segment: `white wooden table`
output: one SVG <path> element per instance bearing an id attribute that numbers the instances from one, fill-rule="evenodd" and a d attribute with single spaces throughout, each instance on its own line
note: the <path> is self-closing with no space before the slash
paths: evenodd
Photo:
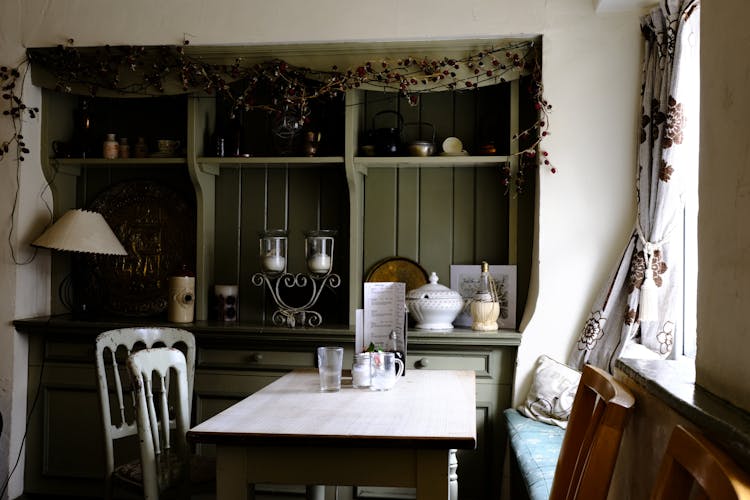
<path id="1" fill-rule="evenodd" d="M 217 499 L 222 500 L 248 499 L 253 490 L 248 485 L 267 483 L 318 485 L 346 485 L 416 487 L 418 500 L 449 500 L 449 457 L 455 461 L 455 449 L 472 449 L 476 446 L 475 375 L 473 371 L 433 370 L 409 370 L 390 391 L 380 392 L 353 388 L 345 381 L 340 392 L 320 393 L 317 369 L 294 370 L 261 390 L 190 430 L 187 438 L 193 442 L 216 444 L 217 457 Z"/>

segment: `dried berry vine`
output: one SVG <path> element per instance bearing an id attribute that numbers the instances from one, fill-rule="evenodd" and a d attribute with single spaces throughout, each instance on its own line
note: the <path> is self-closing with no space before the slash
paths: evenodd
<path id="1" fill-rule="evenodd" d="M 12 131 L 11 135 L 0 143 L 0 161 L 13 150 L 16 154 L 18 161 L 24 161 L 24 155 L 30 152 L 24 140 L 22 133 L 22 121 L 25 116 L 34 119 L 40 110 L 36 107 L 29 107 L 22 100 L 23 81 L 28 66 L 25 62 L 15 68 L 5 66 L 0 67 L 0 88 L 2 92 L 3 108 L 2 114 L 11 119 Z"/>
<path id="2" fill-rule="evenodd" d="M 549 169 L 550 173 L 555 174 L 557 170 L 550 161 L 548 151 L 540 149 L 542 140 L 550 134 L 549 127 L 549 115 L 553 106 L 544 98 L 541 78 L 535 77 L 529 84 L 527 91 L 532 98 L 538 118 L 531 126 L 515 135 L 512 139 L 519 142 L 520 146 L 518 171 L 515 178 L 516 192 L 521 193 L 525 191 L 527 177 L 531 169 L 541 165 Z M 511 181 L 510 169 L 506 167 L 504 181 L 507 188 Z"/>
<path id="3" fill-rule="evenodd" d="M 232 114 L 243 111 L 261 110 L 280 116 L 291 117 L 300 128 L 309 118 L 312 100 L 339 97 L 349 90 L 359 88 L 376 88 L 398 92 L 412 105 L 418 105 L 420 94 L 437 90 L 465 90 L 531 75 L 528 92 L 538 113 L 538 118 L 531 126 L 512 139 L 518 142 L 519 169 L 515 177 L 516 191 L 522 192 L 530 168 L 542 165 L 555 172 L 545 151 L 539 151 L 540 140 L 548 134 L 550 104 L 544 99 L 538 51 L 532 41 L 513 41 L 502 47 L 493 47 L 459 58 L 404 57 L 393 59 L 371 59 L 345 70 L 334 66 L 327 70 L 315 70 L 291 65 L 280 59 L 251 64 L 239 57 L 230 64 L 211 63 L 190 49 L 189 44 L 150 47 L 116 46 L 77 48 L 72 39 L 52 49 L 29 49 L 28 60 L 53 76 L 55 89 L 64 92 L 76 92 L 96 96 L 105 91 L 109 93 L 155 95 L 173 92 L 203 92 L 222 96 Z M 26 111 L 20 98 L 10 94 L 16 113 Z M 512 181 L 512 174 L 509 168 L 504 171 L 504 183 L 508 187 Z M 31 117 L 38 110 L 30 110 Z"/>

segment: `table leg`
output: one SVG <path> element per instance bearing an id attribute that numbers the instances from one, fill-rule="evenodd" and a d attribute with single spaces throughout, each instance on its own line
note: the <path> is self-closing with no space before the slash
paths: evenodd
<path id="1" fill-rule="evenodd" d="M 458 467 L 457 450 L 452 448 L 449 452 L 449 457 L 448 461 L 449 467 L 448 473 L 449 487 L 449 494 L 450 500 L 458 500 L 458 476 L 457 471 Z"/>
<path id="2" fill-rule="evenodd" d="M 307 500 L 325 500 L 325 485 L 307 485 L 306 488 L 306 496 Z"/>
<path id="3" fill-rule="evenodd" d="M 417 457 L 416 500 L 450 500 L 448 475 L 449 467 L 449 453 L 445 450 L 417 450 Z"/>
<path id="4" fill-rule="evenodd" d="M 246 453 L 243 447 L 217 446 L 216 467 L 216 487 L 217 499 L 226 500 L 253 500 L 255 496 L 254 493 L 254 487 L 248 485 L 247 474 Z"/>

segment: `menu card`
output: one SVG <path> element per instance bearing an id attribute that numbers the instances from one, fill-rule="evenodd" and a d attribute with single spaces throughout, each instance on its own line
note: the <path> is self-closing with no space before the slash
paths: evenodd
<path id="1" fill-rule="evenodd" d="M 370 343 L 385 350 L 390 346 L 390 333 L 394 330 L 397 334 L 397 351 L 406 352 L 405 339 L 405 283 L 397 282 L 369 282 L 364 284 L 364 307 L 362 314 L 358 310 L 355 334 L 355 346 L 358 353 L 366 350 Z"/>

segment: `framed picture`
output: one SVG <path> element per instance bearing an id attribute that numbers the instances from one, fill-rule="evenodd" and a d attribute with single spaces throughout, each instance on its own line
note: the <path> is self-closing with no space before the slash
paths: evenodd
<path id="1" fill-rule="evenodd" d="M 499 293 L 500 313 L 498 320 L 499 329 L 516 329 L 516 305 L 517 283 L 517 270 L 515 265 L 489 265 L 490 274 L 495 281 Z M 470 307 L 470 302 L 466 300 L 472 298 L 478 287 L 481 271 L 481 265 L 451 265 L 450 281 L 452 289 L 458 292 L 465 300 L 465 306 L 454 322 L 454 326 L 471 328 L 472 322 Z"/>

